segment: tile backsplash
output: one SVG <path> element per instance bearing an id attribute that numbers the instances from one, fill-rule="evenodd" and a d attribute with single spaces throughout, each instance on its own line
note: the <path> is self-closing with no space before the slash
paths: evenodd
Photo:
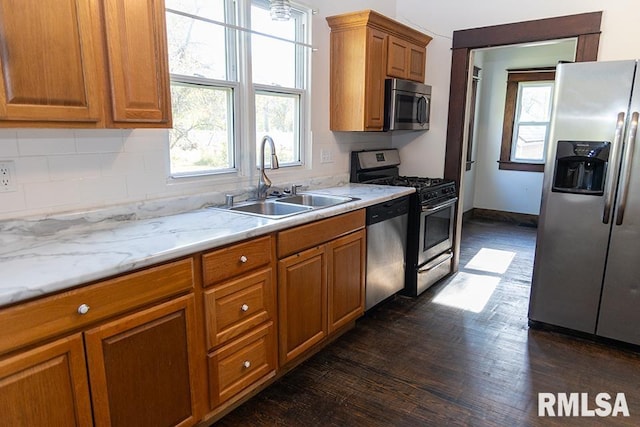
<path id="1" fill-rule="evenodd" d="M 23 218 L 35 219 L 47 216 L 122 206 L 143 202 L 192 196 L 201 201 L 206 194 L 215 203 L 224 201 L 224 193 L 244 194 L 256 185 L 257 171 L 241 176 L 231 175 L 189 179 L 169 179 L 168 131 L 162 129 L 107 130 L 39 129 L 0 129 L 0 161 L 11 160 L 15 165 L 15 191 L 0 191 L 0 220 Z M 323 142 L 314 144 L 309 165 L 293 169 L 283 168 L 270 174 L 275 187 L 285 187 L 293 182 L 310 186 L 334 185 L 338 182 L 348 181 L 348 152 L 352 149 L 369 145 L 348 137 L 341 141 L 336 141 L 329 132 Z M 335 153 L 335 161 L 325 164 L 312 160 L 320 157 L 320 150 L 326 147 Z"/>
<path id="2" fill-rule="evenodd" d="M 167 130 L 124 130 L 13 129 L 0 131 L 0 160 L 14 160 L 16 191 L 0 193 L 0 218 L 8 218 L 47 214 L 78 209 L 101 207 L 135 201 L 166 197 L 176 193 L 168 179 Z"/>

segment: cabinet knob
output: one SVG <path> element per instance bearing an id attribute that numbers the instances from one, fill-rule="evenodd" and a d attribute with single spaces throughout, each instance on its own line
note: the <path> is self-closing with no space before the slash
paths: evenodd
<path id="1" fill-rule="evenodd" d="M 87 304 L 81 304 L 77 309 L 78 314 L 83 315 L 87 314 L 90 308 Z"/>
<path id="2" fill-rule="evenodd" d="M 244 368 L 250 368 L 251 364 L 252 363 L 248 360 L 244 361 L 243 364 Z"/>
<path id="3" fill-rule="evenodd" d="M 247 304 L 243 304 L 241 307 L 241 310 L 244 312 L 248 311 L 249 307 Z"/>
<path id="4" fill-rule="evenodd" d="M 242 255 L 239 260 L 240 260 L 241 263 L 245 263 L 249 260 L 248 259 L 246 256 Z"/>

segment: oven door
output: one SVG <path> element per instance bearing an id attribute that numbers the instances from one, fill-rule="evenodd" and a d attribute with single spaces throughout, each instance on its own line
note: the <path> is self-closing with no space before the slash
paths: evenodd
<path id="1" fill-rule="evenodd" d="M 455 205 L 458 198 L 452 198 L 442 203 L 432 207 L 423 206 L 421 211 L 420 218 L 419 244 L 418 265 L 422 265 L 433 258 L 449 250 L 453 247 L 453 233 Z"/>

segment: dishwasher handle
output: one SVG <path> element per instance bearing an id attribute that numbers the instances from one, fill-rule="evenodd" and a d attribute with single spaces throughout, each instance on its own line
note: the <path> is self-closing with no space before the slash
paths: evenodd
<path id="1" fill-rule="evenodd" d="M 409 199 L 408 195 L 403 197 L 383 202 L 366 208 L 366 225 L 368 226 L 390 219 L 407 214 L 409 211 Z"/>

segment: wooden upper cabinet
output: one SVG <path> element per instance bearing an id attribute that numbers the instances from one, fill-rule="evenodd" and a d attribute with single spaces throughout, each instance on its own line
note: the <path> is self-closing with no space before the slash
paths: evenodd
<path id="1" fill-rule="evenodd" d="M 367 55 L 365 71 L 365 80 L 366 84 L 365 91 L 364 110 L 365 130 L 381 130 L 384 124 L 384 96 L 380 96 L 384 91 L 384 85 L 385 77 L 384 68 L 380 65 L 387 62 L 387 53 L 388 39 L 384 32 L 371 28 L 367 28 Z"/>
<path id="2" fill-rule="evenodd" d="M 420 82 L 424 82 L 425 76 L 426 50 L 422 47 L 393 36 L 389 36 L 388 49 L 387 76 L 410 80 L 414 80 Z"/>
<path id="3" fill-rule="evenodd" d="M 93 128 L 116 127 L 171 127 L 169 80 L 164 5 L 164 0 L 141 0 L 137 1 L 115 0 L 23 0 L 18 3 L 10 0 L 0 0 L 0 127 L 76 127 Z"/>
<path id="4" fill-rule="evenodd" d="M 134 126 L 140 123 L 164 124 L 167 128 L 171 126 L 168 63 L 164 0 L 104 0 L 104 22 L 106 41 L 106 54 L 109 70 L 109 84 L 111 91 L 112 118 L 116 128 L 130 122 Z"/>
<path id="5" fill-rule="evenodd" d="M 10 0 L 0 0 L 0 121 L 14 121 L 10 126 L 28 125 L 29 122 L 46 121 L 87 122 L 94 128 L 102 121 L 101 76 L 97 66 L 100 44 L 92 20 L 92 11 L 88 0 L 43 1 L 39 0 L 22 0 L 18 3 Z"/>
<path id="6" fill-rule="evenodd" d="M 424 82 L 425 74 L 426 46 L 432 38 L 371 10 L 363 11 L 328 17 L 327 21 L 331 29 L 330 42 L 330 129 L 334 131 L 382 131 L 384 123 L 384 80 L 389 77 L 394 77 Z"/>

